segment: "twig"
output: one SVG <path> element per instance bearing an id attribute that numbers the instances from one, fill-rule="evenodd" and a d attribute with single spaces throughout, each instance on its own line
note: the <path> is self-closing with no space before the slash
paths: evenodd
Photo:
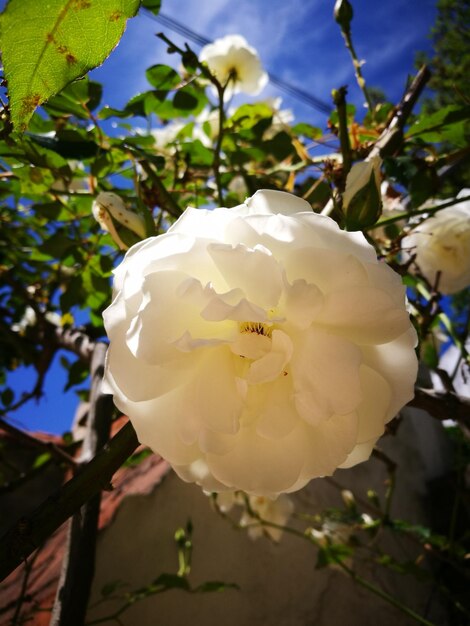
<path id="1" fill-rule="evenodd" d="M 414 399 L 409 402 L 408 405 L 425 410 L 433 417 L 441 421 L 451 419 L 456 421 L 467 429 L 470 429 L 470 400 L 450 391 L 442 392 L 416 387 Z"/>
<path id="2" fill-rule="evenodd" d="M 45 442 L 17 428 L 0 417 L 0 429 L 1 429 L 10 434 L 16 439 L 34 447 L 41 449 L 55 457 L 57 461 L 64 462 L 73 467 L 76 467 L 76 461 L 70 455 L 57 445 L 51 442 Z"/>
<path id="3" fill-rule="evenodd" d="M 97 492 L 79 511 L 75 512 L 69 524 L 66 550 L 50 624 L 54 626 L 83 626 L 94 574 L 96 545 L 101 497 L 101 492 Z M 112 396 L 103 394 L 101 390 L 107 346 L 103 343 L 97 343 L 94 350 L 91 365 L 91 375 L 92 379 L 87 427 L 81 458 L 82 463 L 91 460 L 105 444 L 109 437 L 112 413 Z"/>
<path id="4" fill-rule="evenodd" d="M 428 67 L 424 64 L 421 68 L 400 102 L 396 108 L 396 110 L 387 127 L 382 133 L 369 154 L 369 159 L 375 156 L 385 156 L 394 152 L 396 145 L 401 143 L 403 135 L 403 130 L 408 118 L 412 111 L 426 84 L 431 77 L 431 73 Z"/>
<path id="5" fill-rule="evenodd" d="M 108 487 L 113 475 L 138 446 L 136 432 L 129 421 L 98 454 L 73 478 L 69 481 L 53 496 L 49 498 L 28 516 L 15 523 L 4 535 L 0 541 L 0 581 L 12 571 L 70 517 L 83 504 L 102 489 Z"/>
<path id="6" fill-rule="evenodd" d="M 346 98 L 347 88 L 343 86 L 338 89 L 333 90 L 332 94 L 334 103 L 337 109 L 339 129 L 339 134 L 342 157 L 343 157 L 343 165 L 342 178 L 344 185 L 351 166 L 351 153 L 347 117 Z"/>
<path id="7" fill-rule="evenodd" d="M 172 196 L 168 191 L 157 174 L 146 160 L 143 159 L 138 161 L 142 168 L 154 185 L 158 193 L 161 208 L 165 209 L 171 216 L 178 218 L 183 212 Z M 134 153 L 135 149 L 133 149 Z"/>
<path id="8" fill-rule="evenodd" d="M 62 328 L 56 327 L 55 334 L 55 339 L 58 347 L 59 347 L 74 353 L 82 360 L 87 363 L 89 363 L 96 344 L 85 332 L 77 328 Z"/>

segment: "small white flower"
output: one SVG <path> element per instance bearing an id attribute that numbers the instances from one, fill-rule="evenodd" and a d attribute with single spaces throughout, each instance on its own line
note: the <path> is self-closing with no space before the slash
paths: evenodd
<path id="1" fill-rule="evenodd" d="M 424 276 L 433 286 L 438 279 L 438 290 L 445 294 L 453 294 L 469 286 L 470 282 L 470 201 L 466 201 L 444 209 L 427 219 L 413 230 L 410 235 L 404 238 L 402 242 L 402 248 L 408 255 L 415 255 L 415 262 Z M 470 195 L 470 189 L 464 189 L 458 194 L 457 198 Z"/>
<path id="2" fill-rule="evenodd" d="M 143 217 L 127 209 L 123 201 L 118 195 L 111 192 L 100 192 L 92 205 L 93 214 L 103 230 L 109 232 L 116 244 L 124 250 L 129 248 L 122 240 L 115 226 L 115 222 L 134 233 L 143 239 L 146 237 L 145 223 Z"/>
<path id="3" fill-rule="evenodd" d="M 250 496 L 248 499 L 249 507 L 256 516 L 252 516 L 248 510 L 245 511 L 240 520 L 240 525 L 249 527 L 247 531 L 250 538 L 255 540 L 263 536 L 263 534 L 268 535 L 274 542 L 279 542 L 283 533 L 283 529 L 274 527 L 269 525 L 269 523 L 284 527 L 294 510 L 294 504 L 289 496 L 283 494 L 275 499 L 259 496 Z M 268 522 L 264 525 L 262 522 Z"/>
<path id="4" fill-rule="evenodd" d="M 238 207 L 209 210 L 189 208 L 166 233 L 134 245 L 115 272 L 115 299 L 103 315 L 110 342 L 105 376 L 117 406 L 131 418 L 140 440 L 169 461 L 181 478 L 198 483 L 207 491 L 243 490 L 250 495 L 274 496 L 302 488 L 312 478 L 331 474 L 337 467 L 349 467 L 367 459 L 384 426 L 412 398 L 418 362 L 414 350 L 416 335 L 405 308 L 405 291 L 399 276 L 377 258 L 374 250 L 361 233 L 343 232 L 332 219 L 313 213 L 308 202 L 285 192 L 262 190 Z"/>
<path id="5" fill-rule="evenodd" d="M 266 129 L 263 135 L 263 139 L 266 140 L 273 138 L 278 133 L 283 130 L 294 121 L 294 115 L 291 109 L 281 109 L 282 102 L 282 98 L 269 98 L 263 101 L 263 103 L 270 107 L 273 113 L 272 123 L 270 127 Z"/>
<path id="6" fill-rule="evenodd" d="M 240 35 L 228 35 L 204 46 L 199 56 L 199 60 L 206 63 L 212 73 L 223 86 L 227 84 L 231 93 L 243 92 L 253 95 L 258 95 L 268 82 L 268 77 L 261 64 L 257 51 Z"/>

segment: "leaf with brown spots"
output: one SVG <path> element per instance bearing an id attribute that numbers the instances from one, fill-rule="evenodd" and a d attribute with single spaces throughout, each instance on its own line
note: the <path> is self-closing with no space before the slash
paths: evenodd
<path id="1" fill-rule="evenodd" d="M 124 31 L 127 19 L 136 14 L 140 0 L 49 0 L 45 3 L 34 0 L 10 0 L 0 18 L 0 44 L 5 76 L 8 82 L 11 117 L 15 130 L 24 130 L 35 108 L 57 93 L 66 85 L 75 79 L 83 76 L 90 70 L 102 63 L 118 43 Z"/>

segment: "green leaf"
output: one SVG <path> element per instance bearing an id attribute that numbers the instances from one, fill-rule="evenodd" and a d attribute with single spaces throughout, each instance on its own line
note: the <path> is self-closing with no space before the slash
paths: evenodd
<path id="1" fill-rule="evenodd" d="M 215 592 L 219 592 L 224 591 L 228 589 L 234 589 L 238 590 L 240 589 L 238 585 L 234 583 L 227 583 L 219 581 L 207 581 L 198 586 L 194 591 L 200 593 Z"/>
<path id="2" fill-rule="evenodd" d="M 159 13 L 161 6 L 161 0 L 142 0 L 142 7 L 150 11 L 156 15 Z"/>
<path id="3" fill-rule="evenodd" d="M 408 131 L 407 136 L 412 137 L 420 136 L 425 141 L 429 141 L 442 140 L 441 134 L 451 126 L 464 122 L 468 122 L 470 118 L 470 106 L 462 107 L 455 105 L 451 105 L 442 109 L 431 115 L 425 115 L 412 125 Z"/>
<path id="4" fill-rule="evenodd" d="M 87 378 L 89 374 L 89 370 L 86 364 L 85 364 L 79 359 L 70 366 L 68 375 L 68 379 L 66 384 L 64 388 L 64 392 L 68 391 L 72 387 L 81 383 Z"/>
<path id="5" fill-rule="evenodd" d="M 99 105 L 102 95 L 102 85 L 86 78 L 67 85 L 60 93 L 50 98 L 44 108 L 50 115 L 57 116 L 68 116 L 73 115 L 81 119 L 89 120 L 91 112 Z"/>
<path id="6" fill-rule="evenodd" d="M 51 455 L 49 452 L 45 452 L 37 456 L 33 464 L 33 469 L 37 469 L 42 466 L 46 463 L 51 459 Z"/>
<path id="7" fill-rule="evenodd" d="M 36 107 L 58 92 L 69 83 L 103 62 L 120 40 L 128 18 L 136 14 L 140 0 L 48 0 L 47 5 L 37 0 L 11 0 L 1 16 L 0 29 L 0 44 L 5 75 L 8 83 L 12 124 L 16 130 L 24 130 Z"/>
<path id="8" fill-rule="evenodd" d="M 6 407 L 10 406 L 13 402 L 14 398 L 14 393 L 12 389 L 8 387 L 1 392 L 1 400 L 4 406 Z"/>
<path id="9" fill-rule="evenodd" d="M 322 132 L 320 128 L 312 126 L 306 123 L 299 123 L 293 126 L 292 131 L 297 135 L 301 135 L 306 137 L 310 139 L 317 139 L 322 136 Z"/>
<path id="10" fill-rule="evenodd" d="M 174 69 L 166 65 L 158 64 L 151 67 L 146 70 L 146 76 L 149 83 L 158 90 L 168 91 L 176 88 L 181 82 L 181 77 Z"/>
<path id="11" fill-rule="evenodd" d="M 68 250 L 76 244 L 62 232 L 58 231 L 38 246 L 38 251 L 54 258 L 62 258 Z"/>
<path id="12" fill-rule="evenodd" d="M 177 589 L 177 588 L 189 591 L 190 587 L 188 582 L 185 578 L 175 574 L 164 573 L 157 577 L 152 583 L 152 586 L 159 587 L 163 587 L 166 589 Z"/>

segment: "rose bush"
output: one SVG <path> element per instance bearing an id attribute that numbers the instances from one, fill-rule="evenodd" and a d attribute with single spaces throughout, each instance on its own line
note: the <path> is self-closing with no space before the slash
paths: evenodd
<path id="1" fill-rule="evenodd" d="M 404 238 L 402 242 L 402 248 L 407 254 L 415 255 L 415 261 L 424 277 L 434 286 L 437 280 L 437 276 L 439 272 L 438 289 L 445 294 L 453 294 L 470 285 L 470 201 L 466 201 L 444 209 L 427 219 L 413 230 L 410 235 Z M 462 197 L 470 195 L 470 189 L 463 189 L 457 197 Z"/>
<path id="2" fill-rule="evenodd" d="M 231 209 L 197 210 L 190 207 L 166 233 L 133 246 L 115 271 L 114 300 L 103 315 L 110 342 L 105 378 L 119 408 L 131 418 L 141 442 L 166 458 L 184 480 L 196 482 L 209 491 L 239 489 L 253 495 L 271 496 L 300 489 L 312 478 L 331 474 L 337 467 L 349 467 L 368 458 L 387 421 L 412 398 L 417 366 L 414 350 L 416 336 L 406 311 L 404 289 L 398 275 L 378 259 L 362 234 L 341 231 L 332 219 L 313 213 L 308 202 L 282 191 L 259 191 L 244 204 Z"/>
<path id="3" fill-rule="evenodd" d="M 210 70 L 222 85 L 228 85 L 230 93 L 244 92 L 255 96 L 267 85 L 268 77 L 261 64 L 257 51 L 240 35 L 227 35 L 203 47 L 199 56 L 199 60 L 206 63 Z"/>

